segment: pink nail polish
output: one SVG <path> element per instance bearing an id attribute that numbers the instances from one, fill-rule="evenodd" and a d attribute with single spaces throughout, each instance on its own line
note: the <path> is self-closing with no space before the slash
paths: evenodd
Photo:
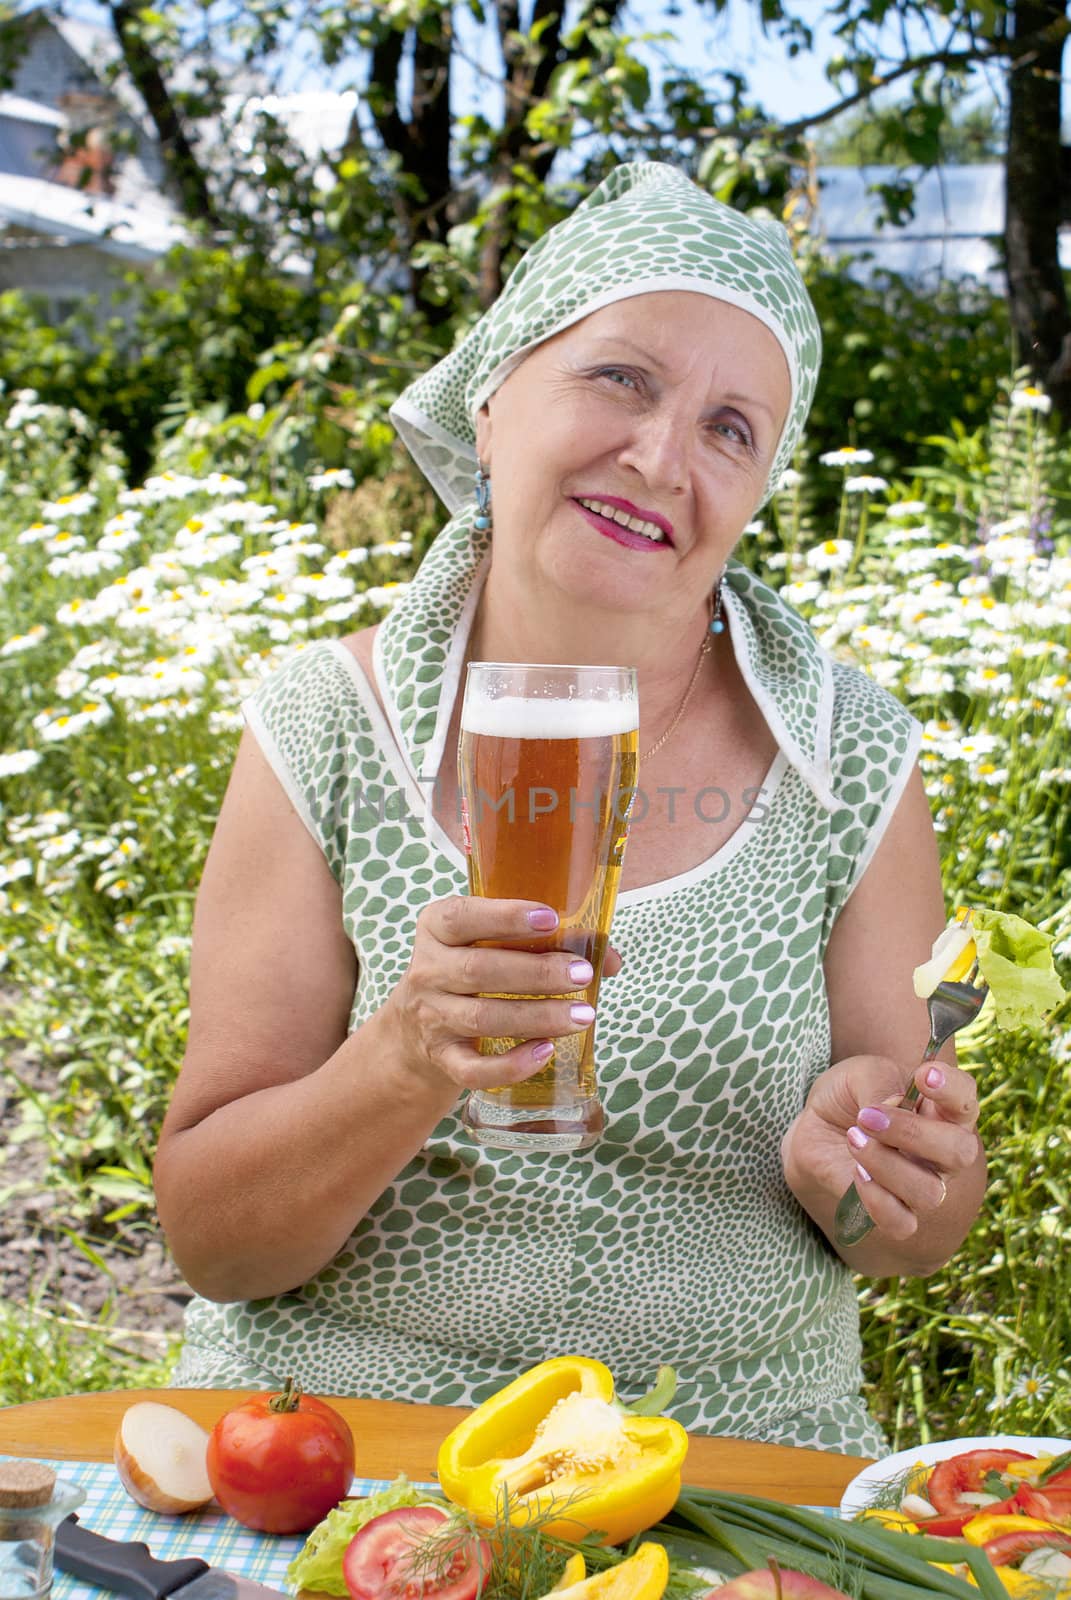
<path id="1" fill-rule="evenodd" d="M 853 1127 L 848 1130 L 847 1137 L 849 1144 L 858 1150 L 865 1148 L 869 1141 L 864 1133 L 857 1127 Z"/>
<path id="2" fill-rule="evenodd" d="M 875 1107 L 867 1107 L 860 1110 L 857 1114 L 857 1121 L 863 1127 L 871 1131 L 879 1132 L 887 1130 L 890 1125 L 890 1118 L 885 1112 Z"/>
<path id="3" fill-rule="evenodd" d="M 939 1068 L 935 1066 L 929 1069 L 925 1076 L 925 1082 L 928 1087 L 935 1089 L 942 1087 L 945 1082 L 945 1073 Z"/>
<path id="4" fill-rule="evenodd" d="M 594 1020 L 595 1014 L 594 1008 L 585 1003 L 575 1003 L 570 1008 L 570 1014 L 573 1022 L 588 1025 Z"/>
<path id="5" fill-rule="evenodd" d="M 554 1053 L 555 1045 L 549 1041 L 543 1041 L 531 1047 L 531 1055 L 534 1060 L 541 1063 L 547 1061 Z"/>
<path id="6" fill-rule="evenodd" d="M 585 984 L 591 981 L 593 974 L 593 970 L 590 964 L 585 960 L 577 960 L 570 964 L 568 971 L 570 980 L 577 984 Z"/>
<path id="7" fill-rule="evenodd" d="M 858 1178 L 864 1183 L 870 1183 L 872 1180 L 871 1174 L 860 1164 L 856 1162 L 855 1169 Z"/>
<path id="8" fill-rule="evenodd" d="M 552 931 L 558 926 L 558 915 L 552 908 L 541 907 L 527 912 L 527 921 L 534 930 L 547 932 Z"/>

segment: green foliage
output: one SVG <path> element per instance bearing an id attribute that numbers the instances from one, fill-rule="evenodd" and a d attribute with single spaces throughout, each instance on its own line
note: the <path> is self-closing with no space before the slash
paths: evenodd
<path id="1" fill-rule="evenodd" d="M 166 1384 L 177 1350 L 164 1348 L 154 1355 L 153 1348 L 161 1342 L 144 1338 L 116 1325 L 114 1307 L 94 1322 L 55 1311 L 39 1294 L 27 1305 L 0 1300 L 0 1405 L 14 1405 L 74 1393 L 92 1392 L 127 1387 L 152 1387 Z"/>
<path id="2" fill-rule="evenodd" d="M 965 284 L 918 288 L 895 274 L 881 272 L 865 285 L 852 278 L 843 265 L 816 264 L 809 273 L 809 286 L 824 332 L 823 362 L 816 400 L 808 426 L 808 441 L 815 454 L 850 442 L 873 450 L 876 470 L 884 475 L 902 472 L 905 459 L 921 460 L 927 437 L 945 433 L 953 417 L 969 428 L 984 424 L 1012 365 L 1006 303 L 992 292 Z"/>
<path id="3" fill-rule="evenodd" d="M 988 101 L 955 110 L 947 117 L 937 102 L 941 116 L 917 114 L 905 120 L 901 107 L 894 105 L 879 113 L 873 105 L 850 112 L 818 131 L 815 142 L 819 161 L 826 165 L 867 166 L 904 160 L 915 163 L 973 164 L 1002 159 L 1006 137 L 997 103 Z"/>

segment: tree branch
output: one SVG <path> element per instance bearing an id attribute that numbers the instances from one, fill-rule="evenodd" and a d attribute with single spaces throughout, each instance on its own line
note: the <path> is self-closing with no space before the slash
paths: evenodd
<path id="1" fill-rule="evenodd" d="M 110 7 L 111 18 L 127 71 L 155 127 L 166 172 L 178 195 L 184 214 L 192 220 L 201 221 L 216 229 L 222 225 L 204 174 L 150 45 L 145 40 L 140 20 L 140 6 L 130 0 L 117 0 Z"/>
<path id="2" fill-rule="evenodd" d="M 1006 57 L 1007 51 L 987 45 L 956 52 L 937 51 L 908 60 L 875 80 L 870 85 L 844 97 L 823 110 L 788 123 L 767 122 L 763 128 L 777 131 L 780 138 L 791 139 L 836 117 L 871 98 L 876 92 L 903 77 L 938 65 L 948 68 Z M 722 133 L 723 128 L 711 132 Z"/>

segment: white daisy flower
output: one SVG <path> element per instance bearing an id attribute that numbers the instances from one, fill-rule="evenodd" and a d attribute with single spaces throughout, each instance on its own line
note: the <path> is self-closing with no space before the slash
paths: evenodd
<path id="1" fill-rule="evenodd" d="M 299 592 L 288 592 L 279 590 L 270 595 L 266 595 L 262 601 L 263 608 L 270 612 L 285 615 L 293 615 L 304 608 L 306 601 L 305 595 Z"/>
<path id="2" fill-rule="evenodd" d="M 23 750 L 11 752 L 0 753 L 0 778 L 22 775 L 37 766 L 43 758 L 37 750 Z"/>
<path id="3" fill-rule="evenodd" d="M 121 557 L 117 552 L 99 547 L 94 549 L 74 552 L 67 556 L 57 556 L 48 562 L 47 569 L 52 577 L 93 578 L 106 571 L 114 570 L 122 565 Z"/>
<path id="4" fill-rule="evenodd" d="M 291 590 L 323 602 L 346 600 L 354 594 L 356 586 L 353 579 L 337 574 L 316 573 L 305 576 L 295 577 L 291 582 Z"/>
<path id="5" fill-rule="evenodd" d="M 853 552 L 853 545 L 851 541 L 840 539 L 830 539 L 817 546 L 813 547 L 806 552 L 805 559 L 807 566 L 818 572 L 841 571 L 847 568 Z"/>
<path id="6" fill-rule="evenodd" d="M 931 546 L 906 549 L 898 553 L 892 560 L 893 570 L 901 574 L 909 574 L 932 571 L 934 566 L 934 555 Z"/>
<path id="7" fill-rule="evenodd" d="M 844 493 L 879 493 L 888 488 L 888 481 L 878 476 L 858 475 L 846 478 L 844 485 Z"/>
<path id="8" fill-rule="evenodd" d="M 42 506 L 42 513 L 44 517 L 62 521 L 68 518 L 85 515 L 94 509 L 98 503 L 96 495 L 86 491 L 59 497 L 55 502 L 45 502 Z"/>
<path id="9" fill-rule="evenodd" d="M 21 545 L 29 545 L 45 541 L 56 535 L 59 531 L 59 523 L 46 523 L 37 521 L 18 534 L 16 542 Z"/>
<path id="10" fill-rule="evenodd" d="M 346 468 L 331 468 L 309 475 L 306 480 L 309 488 L 315 490 L 338 488 L 352 489 L 356 484 L 351 470 Z"/>
<path id="11" fill-rule="evenodd" d="M 364 592 L 364 597 L 368 603 L 377 606 L 390 606 L 400 599 L 409 586 L 408 582 L 395 581 L 379 586 L 370 588 Z"/>
<path id="12" fill-rule="evenodd" d="M 65 832 L 54 835 L 41 845 L 39 854 L 42 860 L 47 861 L 61 860 L 72 854 L 82 842 L 82 835 L 78 829 L 74 828 Z"/>
<path id="13" fill-rule="evenodd" d="M 927 506 L 925 502 L 920 500 L 908 500 L 891 503 L 885 508 L 885 515 L 889 518 L 901 520 L 923 515 L 927 512 Z"/>
<path id="14" fill-rule="evenodd" d="M 0 648 L 0 657 L 21 653 L 31 649 L 42 642 L 47 635 L 47 630 L 43 625 L 37 624 L 29 629 L 26 634 L 11 636 Z"/>
<path id="15" fill-rule="evenodd" d="M 851 447 L 844 447 L 840 449 L 820 455 L 819 460 L 822 465 L 831 466 L 861 466 L 871 463 L 874 458 L 872 451 Z"/>
<path id="16" fill-rule="evenodd" d="M 1052 403 L 1051 398 L 1036 386 L 1028 385 L 1015 389 L 1010 396 L 1010 405 L 1013 410 L 1027 410 L 1045 414 L 1051 411 Z"/>

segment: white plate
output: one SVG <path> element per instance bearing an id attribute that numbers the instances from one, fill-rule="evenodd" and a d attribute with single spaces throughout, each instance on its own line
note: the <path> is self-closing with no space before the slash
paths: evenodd
<path id="1" fill-rule="evenodd" d="M 1053 1438 L 996 1435 L 992 1436 L 961 1438 L 922 1445 L 883 1458 L 867 1467 L 848 1484 L 840 1504 L 840 1515 L 845 1518 L 851 1517 L 871 1504 L 884 1484 L 899 1477 L 914 1464 L 921 1462 L 929 1466 L 949 1457 L 976 1449 L 1012 1449 L 1035 1455 L 1055 1455 L 1071 1451 L 1071 1441 Z"/>

